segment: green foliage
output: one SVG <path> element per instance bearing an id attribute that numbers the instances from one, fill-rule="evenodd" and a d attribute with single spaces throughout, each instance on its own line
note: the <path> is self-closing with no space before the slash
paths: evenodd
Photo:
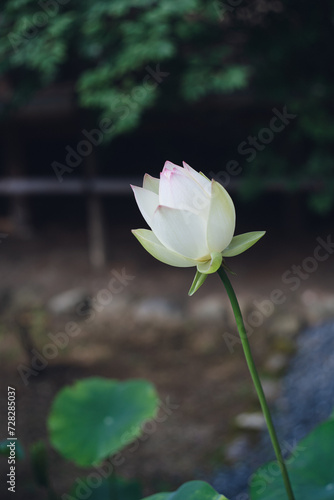
<path id="1" fill-rule="evenodd" d="M 241 95 L 253 103 L 250 114 L 258 104 L 263 109 L 286 108 L 298 117 L 281 132 L 275 134 L 273 140 L 258 151 L 254 160 L 238 158 L 246 161 L 241 178 L 243 182 L 242 190 L 246 196 L 257 196 L 272 181 L 283 180 L 286 188 L 298 190 L 306 183 L 319 187 L 309 197 L 310 206 L 321 213 L 331 210 L 334 202 L 333 163 L 334 152 L 333 87 L 334 69 L 332 63 L 334 0 L 325 0 L 321 2 L 291 0 L 288 4 L 277 0 L 246 2 L 183 0 L 174 3 L 169 0 L 99 0 L 93 2 L 75 0 L 59 3 L 55 0 L 3 0 L 0 22 L 0 75 L 11 87 L 13 94 L 9 107 L 22 104 L 39 88 L 54 82 L 70 82 L 74 84 L 78 104 L 112 120 L 113 126 L 106 140 L 137 127 L 145 111 L 153 107 L 168 110 L 203 100 L 206 96 Z M 259 114 L 254 114 L 247 134 L 252 134 L 269 125 Z M 231 127 L 235 126 L 235 144 L 247 137 L 241 137 L 236 115 L 231 107 Z"/>
<path id="2" fill-rule="evenodd" d="M 107 457 L 117 452 L 141 435 L 141 426 L 149 419 L 154 417 L 158 407 L 158 397 L 152 385 L 144 380 L 132 380 L 124 382 L 119 382 L 96 377 L 79 381 L 75 385 L 62 389 L 54 400 L 48 420 L 48 425 L 51 443 L 64 457 L 83 467 L 98 464 Z"/>
<path id="3" fill-rule="evenodd" d="M 161 92 L 160 85 L 171 75 L 181 83 L 173 89 L 173 98 L 194 100 L 211 92 L 227 92 L 245 86 L 247 82 L 247 72 L 243 65 L 224 63 L 230 52 L 221 45 L 211 46 L 217 41 L 221 30 L 218 17 L 199 0 L 184 0 L 179 2 L 144 0 L 99 0 L 93 3 L 73 0 L 62 5 L 55 0 L 36 4 L 35 0 L 5 0 L 3 8 L 0 29 L 0 74 L 9 78 L 16 87 L 16 95 L 13 102 L 20 103 L 36 89 L 54 81 L 75 80 L 79 104 L 83 107 L 92 108 L 113 120 L 114 124 L 110 137 L 125 132 L 138 125 L 143 112 L 156 103 Z M 153 77 L 151 73 L 160 69 L 166 75 L 162 77 Z M 24 86 L 20 83 L 24 76 Z"/>
<path id="4" fill-rule="evenodd" d="M 326 0 L 319 5 L 309 0 L 302 4 L 296 0 L 286 3 L 282 2 L 278 12 L 270 12 L 270 2 L 257 23 L 252 23 L 239 19 L 240 10 L 235 12 L 234 21 L 235 27 L 248 36 L 244 52 L 252 68 L 252 87 L 255 98 L 279 107 L 284 104 L 290 112 L 297 115 L 296 119 L 287 126 L 285 130 L 275 135 L 274 140 L 245 168 L 245 191 L 247 192 L 260 182 L 280 179 L 288 189 L 291 183 L 294 190 L 301 189 L 306 183 L 311 190 L 309 197 L 310 206 L 322 214 L 334 207 L 333 162 L 334 155 L 333 98 L 333 88 L 332 84 L 334 73 L 332 65 L 328 64 L 334 40 L 332 25 L 334 6 L 333 0 Z M 269 125 L 263 121 L 256 124 L 255 130 Z M 256 14 L 256 2 L 254 2 L 253 10 Z M 312 192 L 315 187 L 317 192 Z"/>
<path id="5" fill-rule="evenodd" d="M 200 481 L 191 481 L 184 484 L 175 492 L 171 493 L 159 493 L 149 497 L 142 500 L 227 500 L 225 496 L 221 495 L 214 490 L 210 485 L 204 482 Z"/>
<path id="6" fill-rule="evenodd" d="M 321 424 L 300 442 L 287 460 L 288 473 L 291 481 L 296 500 L 332 500 L 334 495 L 334 485 L 333 481 L 334 475 L 333 447 L 334 435 L 334 417 Z M 277 462 L 272 462 L 260 468 L 253 477 L 250 488 L 251 500 L 264 500 L 269 498 L 272 500 L 286 500 L 286 493 Z"/>

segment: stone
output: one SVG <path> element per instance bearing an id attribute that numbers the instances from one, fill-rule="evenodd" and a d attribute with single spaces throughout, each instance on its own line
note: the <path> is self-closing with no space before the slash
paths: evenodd
<path id="1" fill-rule="evenodd" d="M 176 304 L 169 300 L 164 298 L 148 298 L 140 301 L 133 309 L 133 313 L 135 320 L 139 321 L 144 323 L 153 321 L 161 323 L 179 322 L 182 318 L 182 311 Z"/>
<path id="2" fill-rule="evenodd" d="M 303 322 L 299 314 L 291 313 L 280 313 L 275 315 L 269 325 L 268 330 L 269 334 L 275 337 L 284 337 L 295 338 L 300 332 L 303 326 Z"/>
<path id="3" fill-rule="evenodd" d="M 320 293 L 313 290 L 307 289 L 302 293 L 301 298 L 303 305 L 305 309 L 305 315 L 307 319 L 309 324 L 316 324 L 325 321 L 334 317 L 334 294 Z"/>
<path id="4" fill-rule="evenodd" d="M 260 431 L 266 428 L 266 423 L 263 414 L 259 412 L 254 412 L 252 413 L 242 413 L 238 415 L 235 419 L 235 424 L 237 428 L 244 430 L 256 431 Z"/>
<path id="5" fill-rule="evenodd" d="M 55 314 L 59 314 L 76 313 L 76 306 L 85 302 L 87 302 L 87 311 L 89 307 L 88 294 L 84 289 L 80 288 L 74 288 L 58 294 L 54 296 L 48 301 L 47 306 L 50 312 Z"/>
<path id="6" fill-rule="evenodd" d="M 268 402 L 273 402 L 280 396 L 281 392 L 281 383 L 277 380 L 276 380 L 265 379 L 261 381 L 264 393 Z"/>
<path id="7" fill-rule="evenodd" d="M 273 353 L 266 361 L 264 367 L 265 371 L 270 374 L 276 376 L 278 376 L 284 372 L 287 367 L 289 363 L 289 357 L 287 354 L 281 353 Z"/>

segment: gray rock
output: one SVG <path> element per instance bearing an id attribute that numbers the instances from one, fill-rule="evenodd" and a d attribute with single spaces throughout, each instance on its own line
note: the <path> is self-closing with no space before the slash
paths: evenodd
<path id="1" fill-rule="evenodd" d="M 182 318 L 182 311 L 176 304 L 169 300 L 164 298 L 149 298 L 141 301 L 133 308 L 133 313 L 135 320 L 142 322 L 151 322 L 153 321 L 161 323 L 174 323 L 180 321 Z"/>
<path id="2" fill-rule="evenodd" d="M 79 288 L 74 288 L 61 293 L 54 296 L 48 301 L 47 306 L 50 312 L 56 314 L 60 314 L 75 313 L 76 306 L 85 302 L 87 302 L 87 310 L 89 306 L 88 295 L 85 289 Z"/>
<path id="3" fill-rule="evenodd" d="M 304 306 L 307 319 L 310 324 L 321 322 L 325 320 L 332 319 L 334 316 L 334 295 L 330 294 L 320 293 L 309 289 L 304 291 L 301 297 Z"/>
<path id="4" fill-rule="evenodd" d="M 334 372 L 334 322 L 324 324 L 318 327 L 306 330 L 299 338 L 297 355 L 292 361 L 288 372 L 283 381 L 282 407 L 287 409 L 279 415 L 278 424 L 287 440 L 300 439 L 306 435 L 314 426 L 327 418 L 332 414 L 334 405 L 334 386 L 333 382 Z"/>
<path id="5" fill-rule="evenodd" d="M 265 379 L 261 381 L 262 383 L 263 390 L 265 394 L 267 401 L 271 403 L 277 399 L 281 393 L 281 385 L 280 381 L 276 380 Z"/>
<path id="6" fill-rule="evenodd" d="M 281 353 L 273 353 L 267 360 L 264 366 L 265 371 L 270 374 L 276 376 L 277 376 L 283 373 L 288 366 L 289 362 L 289 357 L 287 354 Z"/>
<path id="7" fill-rule="evenodd" d="M 280 313 L 274 316 L 268 328 L 268 332 L 273 336 L 280 337 L 287 337 L 294 338 L 298 335 L 301 330 L 303 326 L 303 322 L 298 314 L 290 313 Z"/>
<path id="8" fill-rule="evenodd" d="M 235 419 L 235 424 L 237 428 L 244 430 L 259 431 L 265 429 L 266 425 L 264 417 L 261 412 L 256 412 L 252 413 L 242 413 L 238 415 Z"/>
<path id="9" fill-rule="evenodd" d="M 275 403 L 276 411 L 272 412 L 274 423 L 282 449 L 283 454 L 291 452 L 291 448 L 309 433 L 315 426 L 326 419 L 332 414 L 334 405 L 334 386 L 333 382 L 334 370 L 334 323 L 332 322 L 302 332 L 298 339 L 298 348 L 297 353 L 291 361 L 289 369 L 282 382 L 282 394 Z M 257 467 L 270 460 L 275 459 L 267 430 L 261 434 L 260 442 L 253 451 L 240 463 L 232 467 L 223 467 L 211 482 L 215 489 L 223 493 L 233 500 L 248 498 L 248 488 L 249 478 Z"/>

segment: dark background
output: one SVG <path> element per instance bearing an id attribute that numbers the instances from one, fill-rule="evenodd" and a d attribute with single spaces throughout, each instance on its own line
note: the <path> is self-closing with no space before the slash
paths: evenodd
<path id="1" fill-rule="evenodd" d="M 46 421 L 52 400 L 60 387 L 91 374 L 120 379 L 145 377 L 154 383 L 162 399 L 168 396 L 181 407 L 128 459 L 119 474 L 141 480 L 146 495 L 175 488 L 188 479 L 209 478 L 232 461 L 228 447 L 241 437 L 251 450 L 260 435 L 236 428 L 234 420 L 239 413 L 259 411 L 239 344 L 231 354 L 222 337 L 222 332 L 236 332 L 229 305 L 217 278 L 212 275 L 192 299 L 186 296 L 195 270 L 170 268 L 151 258 L 132 236 L 130 229 L 146 227 L 130 190 L 130 183 L 140 185 L 146 172 L 157 177 L 167 159 L 179 165 L 183 160 L 199 171 L 222 182 L 233 198 L 237 214 L 237 233 L 266 229 L 266 235 L 255 247 L 228 263 L 238 275 L 232 278 L 246 319 L 254 310 L 254 300 L 267 301 L 274 289 L 281 289 L 286 299 L 254 332 L 251 341 L 260 374 L 277 389 L 271 396 L 272 405 L 280 390 L 281 378 L 296 350 L 296 338 L 304 328 L 333 319 L 332 254 L 301 280 L 294 292 L 281 277 L 313 255 L 319 236 L 325 240 L 332 234 L 334 209 L 333 34 L 334 1 L 226 0 L 222 1 L 182 0 L 127 0 L 67 1 L 4 0 L 0 16 L 0 305 L 1 412 L 5 412 L 7 384 L 17 387 L 18 435 L 27 453 L 19 468 L 21 488 L 16 498 L 47 498 L 45 488 L 34 486 L 29 454 L 32 444 L 42 438 L 47 446 L 52 484 L 60 496 L 84 473 L 67 464 L 49 445 Z M 84 331 L 25 387 L 17 369 L 22 364 L 30 365 L 33 348 L 41 351 L 48 341 L 47 332 L 62 331 L 67 321 L 77 321 Z M 111 271 L 124 269 L 136 279 L 87 326 L 76 310 L 77 303 L 94 298 L 108 283 Z M 103 119 L 112 120 L 113 128 L 73 167 L 66 160 L 68 148 L 76 152 L 85 138 L 83 132 L 99 129 Z M 267 132 L 276 111 L 285 109 L 296 117 L 279 132 Z M 54 309 L 51 299 L 73 291 L 62 309 Z M 233 160 L 239 163 L 242 172 L 228 179 L 227 166 Z M 267 363 L 278 354 L 284 362 L 271 373 Z M 259 146 L 255 158 L 244 152 L 255 137 Z M 7 471 L 6 460 L 0 463 L 1 478 Z M 160 71 L 169 75 L 146 79 Z"/>

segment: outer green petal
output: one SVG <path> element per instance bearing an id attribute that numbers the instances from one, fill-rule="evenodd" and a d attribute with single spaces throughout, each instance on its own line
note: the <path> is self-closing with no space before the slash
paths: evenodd
<path id="1" fill-rule="evenodd" d="M 211 254 L 211 260 L 205 262 L 201 262 L 197 264 L 197 268 L 199 272 L 207 274 L 211 274 L 217 271 L 221 265 L 222 261 L 222 254 L 218 252 L 215 252 Z"/>
<path id="2" fill-rule="evenodd" d="M 159 184 L 160 180 L 148 174 L 145 174 L 144 177 L 143 184 L 143 188 L 153 192 L 156 194 L 159 194 Z"/>
<path id="3" fill-rule="evenodd" d="M 235 209 L 232 199 L 222 185 L 212 179 L 211 190 L 212 188 L 208 223 L 207 228 L 207 242 L 210 253 L 215 252 L 222 252 L 231 242 L 235 229 Z"/>
<path id="4" fill-rule="evenodd" d="M 164 247 L 152 231 L 144 229 L 139 229 L 137 230 L 132 230 L 132 232 L 145 249 L 154 257 L 158 260 L 166 264 L 177 267 L 191 267 L 196 266 L 197 262 L 194 260 L 183 256 L 175 252 Z"/>
<path id="5" fill-rule="evenodd" d="M 208 274 L 201 273 L 197 269 L 195 277 L 188 293 L 189 296 L 191 296 L 197 291 L 207 278 Z"/>
<path id="6" fill-rule="evenodd" d="M 253 231 L 255 232 L 250 232 L 235 236 L 232 240 L 228 247 L 221 253 L 225 257 L 230 257 L 238 255 L 242 253 L 255 244 L 260 238 L 264 236 L 265 231 Z"/>

